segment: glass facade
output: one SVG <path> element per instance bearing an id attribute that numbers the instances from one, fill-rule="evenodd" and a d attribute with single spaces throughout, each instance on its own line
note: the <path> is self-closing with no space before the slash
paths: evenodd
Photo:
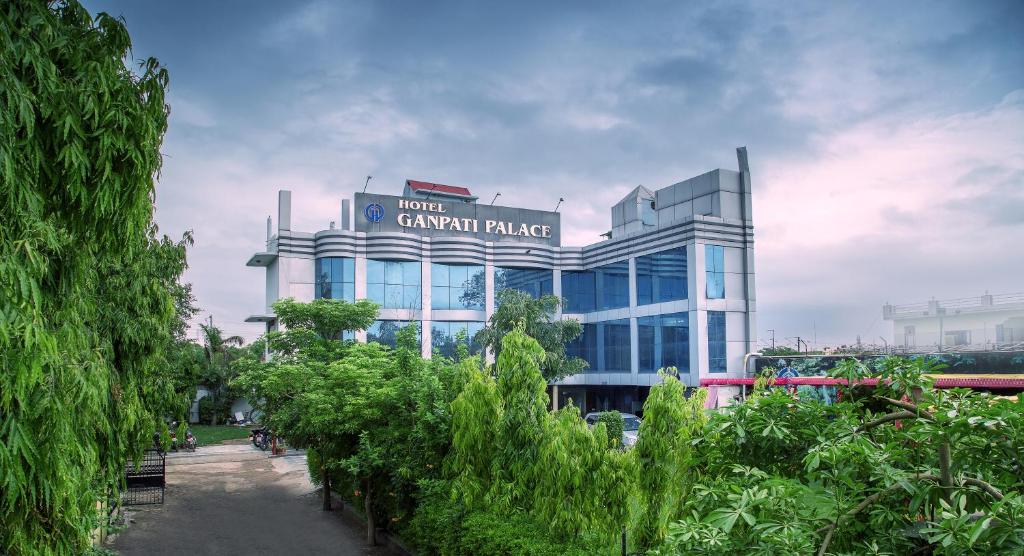
<path id="1" fill-rule="evenodd" d="M 494 279 L 495 299 L 500 291 L 507 289 L 514 289 L 527 293 L 536 299 L 544 295 L 553 295 L 553 270 L 526 269 L 494 267 Z"/>
<path id="2" fill-rule="evenodd" d="M 590 271 L 563 271 L 561 275 L 562 289 L 562 295 L 564 299 L 564 311 L 571 313 L 582 313 L 594 311 L 596 304 L 595 275 Z"/>
<path id="3" fill-rule="evenodd" d="M 685 247 L 680 247 L 636 258 L 636 273 L 637 301 L 639 305 L 687 299 L 687 256 Z"/>
<path id="4" fill-rule="evenodd" d="M 589 271 L 562 271 L 562 294 L 565 299 L 565 312 L 578 313 L 629 307 L 629 265 L 627 260 L 598 267 Z"/>
<path id="5" fill-rule="evenodd" d="M 316 299 L 335 299 L 353 302 L 355 294 L 354 281 L 354 260 L 350 258 L 334 257 L 316 258 L 315 265 L 315 289 L 314 294 Z"/>
<path id="6" fill-rule="evenodd" d="M 421 309 L 421 263 L 417 261 L 397 261 L 368 259 L 366 276 L 367 286 L 367 298 L 384 308 L 391 309 Z"/>
<path id="7" fill-rule="evenodd" d="M 589 365 L 585 372 L 606 372 L 627 373 L 631 372 L 630 328 L 629 319 L 621 319 L 596 323 L 588 323 L 583 325 L 583 333 L 575 340 L 566 346 L 567 355 L 585 359 Z"/>
<path id="8" fill-rule="evenodd" d="M 483 311 L 485 302 L 485 284 L 484 267 L 480 265 L 459 265 L 431 263 L 431 309 L 465 309 Z"/>
<path id="9" fill-rule="evenodd" d="M 680 374 L 691 373 L 689 320 L 686 311 L 668 314 L 636 317 L 638 373 L 655 373 L 660 369 L 675 367 Z M 562 291 L 566 313 L 585 313 L 629 307 L 629 261 L 620 261 L 585 271 L 562 271 Z M 630 373 L 632 369 L 630 318 L 584 324 L 581 336 L 567 345 L 567 355 L 584 358 L 588 364 L 587 373 Z M 636 257 L 636 297 L 640 305 L 687 299 L 688 262 L 685 248 L 680 247 Z M 367 259 L 366 268 L 367 298 L 387 309 L 420 309 L 422 296 L 422 262 Z M 442 310 L 485 310 L 485 266 L 433 263 L 431 267 L 431 308 Z M 342 257 L 326 257 L 315 260 L 315 297 L 354 301 L 354 259 Z M 523 291 L 535 298 L 553 293 L 554 272 L 549 270 L 503 267 L 494 267 L 494 293 L 507 289 Z M 432 353 L 439 356 L 454 357 L 457 352 L 456 336 L 463 330 L 467 335 L 471 354 L 481 350 L 472 339 L 486 324 L 478 321 L 433 321 L 421 323 L 430 327 Z M 695 333 L 694 341 L 707 341 L 709 373 L 727 372 L 726 312 L 707 311 L 707 332 Z M 705 245 L 707 296 L 710 300 L 724 298 L 724 246 Z M 367 340 L 394 347 L 398 330 L 410 323 L 398 320 L 377 320 L 366 332 Z M 345 332 L 344 339 L 354 339 L 354 332 Z"/>
<path id="10" fill-rule="evenodd" d="M 684 312 L 638 318 L 639 373 L 653 373 L 668 367 L 676 367 L 680 375 L 690 372 L 688 313 Z"/>
<path id="11" fill-rule="evenodd" d="M 706 299 L 724 299 L 725 295 L 724 274 L 724 246 L 705 245 L 706 287 Z"/>
<path id="12" fill-rule="evenodd" d="M 367 342 L 375 342 L 395 348 L 397 344 L 397 332 L 401 329 L 413 323 L 405 321 L 385 320 L 376 320 L 367 331 Z M 422 336 L 419 328 L 417 328 L 417 338 L 420 342 Z"/>
<path id="13" fill-rule="evenodd" d="M 483 329 L 485 323 L 479 322 L 447 321 L 432 321 L 431 326 L 431 334 L 432 356 L 441 356 L 454 358 L 457 352 L 456 340 L 460 331 L 465 331 L 471 354 L 480 352 L 480 346 L 473 341 L 476 333 Z"/>
<path id="14" fill-rule="evenodd" d="M 726 372 L 726 317 L 725 312 L 719 311 L 707 311 L 708 324 L 707 329 L 709 372 Z"/>

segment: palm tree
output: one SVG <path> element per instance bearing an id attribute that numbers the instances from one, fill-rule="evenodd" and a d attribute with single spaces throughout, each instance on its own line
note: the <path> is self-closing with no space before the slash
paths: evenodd
<path id="1" fill-rule="evenodd" d="M 224 337 L 222 331 L 211 324 L 199 324 L 203 334 L 204 351 L 206 362 L 206 370 L 204 381 L 209 389 L 211 398 L 215 405 L 215 410 L 211 419 L 211 425 L 216 425 L 218 406 L 223 402 L 223 398 L 226 394 L 229 366 L 229 346 L 240 346 L 244 344 L 244 338 L 237 336 Z"/>

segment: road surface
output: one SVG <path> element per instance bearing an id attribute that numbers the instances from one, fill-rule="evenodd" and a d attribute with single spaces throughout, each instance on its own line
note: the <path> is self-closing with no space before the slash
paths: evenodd
<path id="1" fill-rule="evenodd" d="M 394 555 L 388 549 L 365 546 L 365 529 L 355 520 L 334 512 L 321 512 L 321 496 L 308 480 L 305 455 L 270 458 L 247 443 L 204 447 L 193 453 L 170 453 L 167 460 L 167 485 L 163 505 L 134 507 L 130 509 L 130 524 L 117 537 L 110 548 L 126 556 L 141 555 L 303 555 L 307 554 L 356 555 Z"/>

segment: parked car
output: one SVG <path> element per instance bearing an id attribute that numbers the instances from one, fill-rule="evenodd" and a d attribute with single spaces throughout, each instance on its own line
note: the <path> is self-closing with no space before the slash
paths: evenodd
<path id="1" fill-rule="evenodd" d="M 623 431 L 622 444 L 626 447 L 631 447 L 637 443 L 639 428 L 642 420 L 633 414 L 627 413 L 620 413 L 623 419 Z M 587 414 L 584 418 L 588 426 L 592 427 L 597 423 L 600 416 L 603 412 L 593 412 Z"/>

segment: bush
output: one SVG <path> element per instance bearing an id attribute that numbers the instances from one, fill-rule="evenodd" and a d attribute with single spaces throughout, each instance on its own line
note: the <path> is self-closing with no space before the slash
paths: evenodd
<path id="1" fill-rule="evenodd" d="M 502 515 L 492 511 L 472 513 L 466 517 L 462 524 L 457 554 L 469 556 L 581 556 L 590 555 L 600 552 L 593 550 L 583 550 L 578 540 L 573 544 L 557 542 L 550 540 L 544 528 L 533 522 L 524 514 L 516 512 L 509 515 Z"/>
<path id="2" fill-rule="evenodd" d="M 402 538 L 414 548 L 418 554 L 452 554 L 458 544 L 464 511 L 460 503 L 451 501 L 449 495 L 451 482 L 434 480 L 421 482 L 421 493 L 412 518 L 405 529 L 400 532 Z"/>
<path id="3" fill-rule="evenodd" d="M 576 539 L 566 542 L 560 542 L 551 538 L 546 529 L 521 512 L 506 514 L 488 510 L 467 512 L 462 504 L 449 498 L 451 483 L 444 481 L 426 481 L 421 484 L 424 495 L 420 498 L 414 515 L 408 527 L 401 532 L 404 540 L 414 547 L 417 554 L 435 554 L 445 556 L 578 556 L 599 554 L 608 552 L 595 547 L 595 542 Z"/>
<path id="4" fill-rule="evenodd" d="M 605 423 L 607 434 L 609 447 L 617 448 L 621 446 L 624 427 L 624 421 L 622 416 L 618 411 L 612 410 L 600 414 L 598 418 L 598 422 Z"/>
<path id="5" fill-rule="evenodd" d="M 158 428 L 160 437 L 160 441 L 161 449 L 165 451 L 169 450 L 171 446 L 171 440 L 169 428 L 167 423 L 161 420 Z"/>

